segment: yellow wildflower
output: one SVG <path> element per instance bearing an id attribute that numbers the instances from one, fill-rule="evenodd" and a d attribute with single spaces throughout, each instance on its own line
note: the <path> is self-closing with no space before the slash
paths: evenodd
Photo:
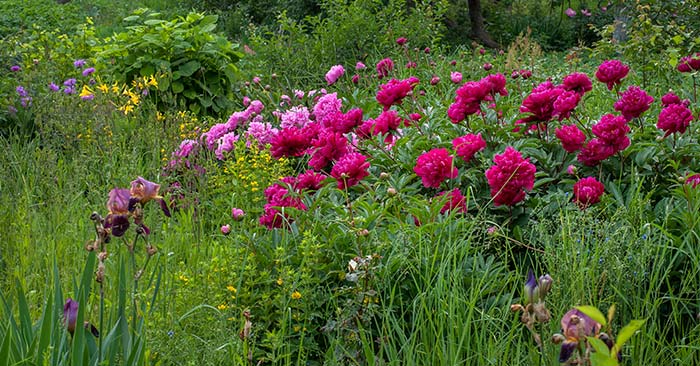
<path id="1" fill-rule="evenodd" d="M 227 309 L 229 307 L 225 304 L 221 304 L 217 306 L 217 309 L 221 311 L 223 311 Z"/>
<path id="2" fill-rule="evenodd" d="M 108 93 L 109 91 L 109 86 L 103 83 L 102 83 L 96 88 L 99 90 L 104 93 Z"/>
<path id="3" fill-rule="evenodd" d="M 82 99 L 88 98 L 93 96 L 93 92 L 92 91 L 87 85 L 83 85 L 83 87 L 81 92 L 79 95 Z"/>
<path id="4" fill-rule="evenodd" d="M 148 80 L 147 85 L 156 87 L 156 88 L 158 87 L 158 83 L 156 79 L 153 75 L 151 75 Z"/>
<path id="5" fill-rule="evenodd" d="M 283 286 L 283 280 L 282 278 L 278 278 L 276 281 L 277 284 L 281 286 L 282 284 Z"/>
<path id="6" fill-rule="evenodd" d="M 291 299 L 297 300 L 301 299 L 302 296 L 300 292 L 296 291 L 294 291 L 291 296 L 293 298 Z"/>
<path id="7" fill-rule="evenodd" d="M 237 289 L 231 285 L 229 285 L 226 287 L 228 291 L 236 293 L 237 291 Z"/>

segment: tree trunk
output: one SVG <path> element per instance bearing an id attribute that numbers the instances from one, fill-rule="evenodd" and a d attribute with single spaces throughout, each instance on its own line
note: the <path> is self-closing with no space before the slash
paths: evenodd
<path id="1" fill-rule="evenodd" d="M 484 20 L 482 16 L 481 5 L 480 0 L 468 0 L 468 7 L 469 15 L 471 26 L 471 36 L 480 42 L 484 45 L 491 48 L 500 48 L 500 45 L 491 38 L 485 29 Z"/>

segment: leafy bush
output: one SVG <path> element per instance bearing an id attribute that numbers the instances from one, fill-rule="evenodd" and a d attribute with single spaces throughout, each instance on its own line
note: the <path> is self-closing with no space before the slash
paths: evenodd
<path id="1" fill-rule="evenodd" d="M 161 88 L 165 95 L 172 94 L 172 100 L 164 100 L 175 106 L 183 106 L 197 113 L 208 114 L 224 113 L 230 109 L 233 83 L 237 80 L 237 69 L 235 65 L 243 55 L 236 50 L 237 46 L 229 41 L 223 36 L 215 33 L 217 16 L 194 13 L 171 20 L 163 20 L 160 13 L 155 13 L 141 8 L 123 20 L 128 24 L 127 30 L 111 37 L 98 49 L 97 57 L 107 65 L 114 76 L 128 82 L 142 76 L 162 74 Z"/>

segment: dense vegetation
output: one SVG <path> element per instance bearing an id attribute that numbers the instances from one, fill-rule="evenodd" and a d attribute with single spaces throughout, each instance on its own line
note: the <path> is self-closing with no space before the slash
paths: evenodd
<path id="1" fill-rule="evenodd" d="M 0 181 L 0 360 L 9 365 L 199 365 L 386 365 L 518 364 L 659 365 L 700 363 L 700 158 L 697 81 L 700 68 L 698 6 L 682 1 L 481 1 L 486 28 L 502 48 L 485 48 L 468 37 L 469 21 L 465 1 L 275 1 L 133 2 L 28 0 L 1 4 L 0 167 L 5 173 Z"/>

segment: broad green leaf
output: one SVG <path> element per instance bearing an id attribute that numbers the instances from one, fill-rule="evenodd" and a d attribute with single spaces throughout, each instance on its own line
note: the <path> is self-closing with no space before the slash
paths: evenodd
<path id="1" fill-rule="evenodd" d="M 191 89 L 188 89 L 183 92 L 183 94 L 184 96 L 189 99 L 193 99 L 197 97 L 197 92 Z"/>
<path id="2" fill-rule="evenodd" d="M 593 337 L 586 337 L 590 345 L 592 346 L 596 353 L 599 353 L 603 355 L 608 356 L 610 355 L 610 351 L 605 343 L 601 340 L 597 338 Z"/>
<path id="3" fill-rule="evenodd" d="M 131 22 L 139 19 L 141 17 L 137 15 L 132 15 L 123 19 L 123 21 L 127 22 Z"/>
<path id="4" fill-rule="evenodd" d="M 599 353 L 592 353 L 590 357 L 591 363 L 592 366 L 618 366 L 619 364 L 616 357 L 613 357 Z"/>
<path id="5" fill-rule="evenodd" d="M 165 22 L 165 20 L 159 19 L 150 19 L 143 22 L 143 23 L 150 26 L 157 25 Z"/>
<path id="6" fill-rule="evenodd" d="M 144 66 L 139 70 L 139 74 L 142 76 L 150 76 L 155 74 L 155 70 L 153 66 L 154 65 L 149 64 Z"/>
<path id="7" fill-rule="evenodd" d="M 613 349 L 615 352 L 620 351 L 622 347 L 634 334 L 637 331 L 643 326 L 646 320 L 633 320 L 621 329 L 618 335 Z"/>
<path id="8" fill-rule="evenodd" d="M 200 69 L 201 65 L 198 61 L 194 60 L 192 60 L 188 62 L 179 67 L 177 71 L 183 76 L 188 77 L 195 73 L 196 71 Z"/>
<path id="9" fill-rule="evenodd" d="M 171 88 L 173 92 L 173 93 L 178 94 L 183 92 L 184 90 L 184 86 L 181 82 L 177 81 L 175 81 L 171 84 Z"/>
<path id="10" fill-rule="evenodd" d="M 595 307 L 591 306 L 576 306 L 575 308 L 603 326 L 607 325 L 607 322 L 605 317 L 600 311 L 600 310 Z"/>

